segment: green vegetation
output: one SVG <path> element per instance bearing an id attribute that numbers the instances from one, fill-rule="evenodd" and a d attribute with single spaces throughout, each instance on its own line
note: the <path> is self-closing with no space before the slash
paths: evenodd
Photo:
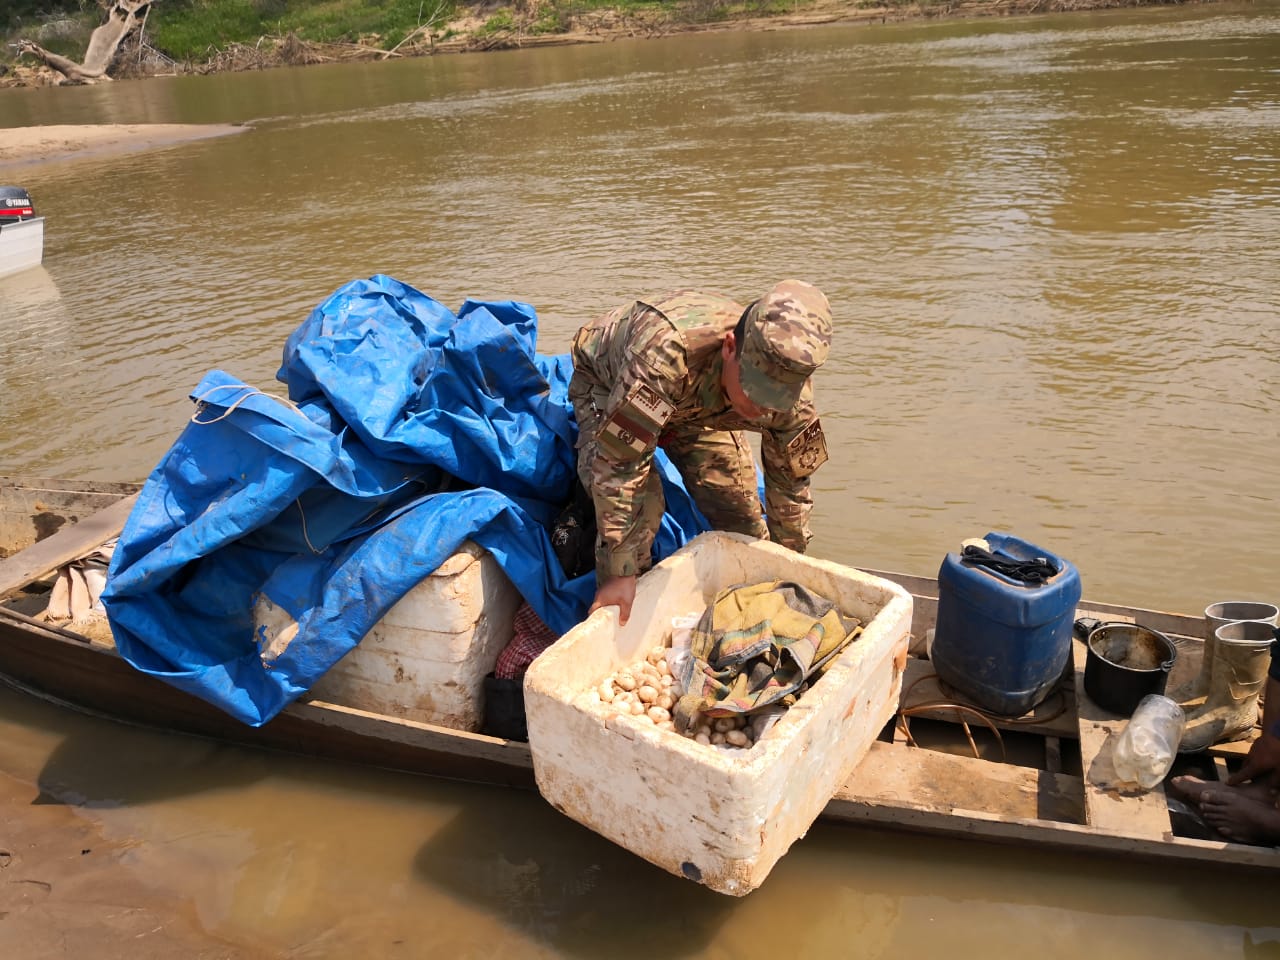
<path id="1" fill-rule="evenodd" d="M 158 0 L 147 28 L 151 44 L 177 60 L 197 60 L 210 51 L 232 43 L 253 44 L 260 36 L 282 36 L 293 34 L 301 39 L 318 43 L 372 41 L 371 45 L 388 48 L 403 40 L 405 36 L 427 21 L 452 12 L 453 0 Z"/>
<path id="2" fill-rule="evenodd" d="M 490 36 L 497 33 L 515 30 L 517 25 L 511 10 L 504 8 L 489 17 L 485 22 L 476 32 L 478 36 Z"/>
<path id="3" fill-rule="evenodd" d="M 83 54 L 93 29 L 102 21 L 102 11 L 94 4 L 69 3 L 54 7 L 36 0 L 12 0 L 13 6 L 7 13 L 7 20 L 0 20 L 0 35 L 6 44 L 14 44 L 19 37 L 32 39 L 53 52 L 75 58 Z M 11 59 L 12 47 L 4 46 L 0 60 Z"/>
<path id="4" fill-rule="evenodd" d="M 146 25 L 146 42 L 177 61 L 201 61 L 212 51 L 233 44 L 253 45 L 260 37 L 294 35 L 303 40 L 317 43 L 362 42 L 388 50 L 421 25 L 445 20 L 454 12 L 454 0 L 155 0 Z M 93 0 L 10 0 L 0 26 L 10 44 L 20 37 L 30 38 L 53 51 L 75 57 L 83 53 L 90 32 L 102 21 L 102 11 Z"/>
<path id="5" fill-rule="evenodd" d="M 6 27 L 11 27 L 21 22 L 36 20 L 47 15 L 51 9 L 51 5 L 41 0 L 9 0 L 5 8 Z M 76 5 L 69 4 L 66 6 L 71 7 Z"/>
<path id="6" fill-rule="evenodd" d="M 453 49 L 484 49 L 518 43 L 524 38 L 566 33 L 576 30 L 630 30 L 638 34 L 742 18 L 790 14 L 815 5 L 818 0 L 153 0 L 141 40 L 152 53 L 131 58 L 134 63 L 161 63 L 166 71 L 183 64 L 198 70 L 246 69 L 280 64 L 375 56 L 390 50 L 409 55 L 448 42 Z M 0 0 L 0 78 L 15 64 L 16 41 L 25 39 L 78 62 L 87 48 L 90 33 L 103 21 L 102 0 Z M 874 0 L 900 6 L 932 0 Z M 349 49 L 315 51 L 316 46 L 346 44 Z M 870 4 L 873 0 L 844 0 L 853 7 Z M 128 43 L 138 47 L 136 34 Z M 146 75 L 145 67 L 132 75 Z"/>

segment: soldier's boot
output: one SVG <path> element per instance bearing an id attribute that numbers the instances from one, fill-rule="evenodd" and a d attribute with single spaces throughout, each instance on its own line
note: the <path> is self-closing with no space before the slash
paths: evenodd
<path id="1" fill-rule="evenodd" d="M 1248 736 L 1257 722 L 1259 697 L 1266 683 L 1270 661 L 1270 640 L 1227 639 L 1220 636 L 1216 642 L 1210 671 L 1209 688 L 1202 706 L 1188 713 L 1186 728 L 1178 752 L 1187 753 L 1203 750 L 1215 743 L 1238 740 Z"/>

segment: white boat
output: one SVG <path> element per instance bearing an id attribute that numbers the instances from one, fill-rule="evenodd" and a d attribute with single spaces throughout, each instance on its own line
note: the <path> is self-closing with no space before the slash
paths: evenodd
<path id="1" fill-rule="evenodd" d="M 33 204 L 27 190 L 19 187 L 0 186 L 0 278 L 41 265 L 42 260 L 44 235 L 44 217 L 36 216 Z"/>

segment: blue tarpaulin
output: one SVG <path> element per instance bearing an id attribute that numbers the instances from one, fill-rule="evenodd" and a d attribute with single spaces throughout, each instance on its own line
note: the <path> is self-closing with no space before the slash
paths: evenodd
<path id="1" fill-rule="evenodd" d="M 348 652 L 396 601 L 470 539 L 489 551 L 544 622 L 561 634 L 584 617 L 595 589 L 594 574 L 567 580 L 550 544 L 550 525 L 573 491 L 576 427 L 567 397 L 570 358 L 536 354 L 536 312 L 524 303 L 467 301 L 456 315 L 422 292 L 382 275 L 350 283 L 323 302 L 287 340 L 278 379 L 289 387 L 287 400 L 271 396 L 215 369 L 193 391 L 197 412 L 145 483 L 113 555 L 104 601 L 120 653 L 137 668 L 211 702 L 252 726 L 267 722 Z M 662 451 L 657 452 L 668 508 L 653 552 L 658 560 L 707 527 Z"/>

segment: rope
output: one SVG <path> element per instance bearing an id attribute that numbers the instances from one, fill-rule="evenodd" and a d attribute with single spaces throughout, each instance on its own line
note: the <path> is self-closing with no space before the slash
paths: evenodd
<path id="1" fill-rule="evenodd" d="M 909 727 L 909 718 L 935 710 L 946 709 L 955 710 L 957 722 L 961 725 L 975 758 L 981 758 L 970 728 L 962 713 L 972 714 L 991 730 L 1001 751 L 1002 760 L 1007 760 L 1007 752 L 1004 742 L 996 725 L 996 721 L 1010 726 L 1047 724 L 1064 713 L 1067 708 L 1065 692 L 1060 688 L 1053 692 L 1058 698 L 1057 709 L 1047 715 L 1026 715 L 1019 717 L 1007 717 L 987 711 L 968 703 L 962 702 L 935 673 L 920 675 L 902 691 L 901 699 L 905 701 L 916 685 L 923 681 L 931 679 L 936 680 L 940 689 L 948 698 L 926 701 L 899 710 L 899 726 L 910 745 L 917 746 Z"/>
<path id="2" fill-rule="evenodd" d="M 922 703 L 899 711 L 900 726 L 910 745 L 918 746 L 910 732 L 909 718 L 924 712 L 939 709 L 954 709 L 957 714 L 957 719 L 965 733 L 967 739 L 975 758 L 981 758 L 967 721 L 963 719 L 962 712 L 971 713 L 980 720 L 990 729 L 1000 749 L 1002 761 L 1007 761 L 1007 751 L 1000 733 L 993 720 L 981 710 L 966 704 L 950 701 L 939 700 Z"/>
<path id="3" fill-rule="evenodd" d="M 993 553 L 971 543 L 963 548 L 961 555 L 963 561 L 973 565 L 988 568 L 1020 582 L 1031 584 L 1045 583 L 1060 571 L 1045 557 L 1038 557 L 1028 560 L 1019 560 L 1003 554 Z"/>
<path id="4" fill-rule="evenodd" d="M 315 556 L 319 556 L 322 551 L 316 549 L 310 540 L 307 529 L 305 513 L 300 498 L 295 501 L 299 511 L 301 522 L 301 530 L 303 539 L 307 546 Z"/>
<path id="5" fill-rule="evenodd" d="M 240 405 L 252 396 L 263 396 L 277 401 L 298 413 L 305 416 L 297 405 L 287 398 L 263 391 L 257 388 L 239 384 L 224 384 L 211 388 L 203 394 L 195 398 L 196 408 L 189 421 L 198 425 L 212 425 L 231 415 Z M 210 405 L 206 399 L 216 392 L 227 389 L 245 391 L 223 413 L 213 419 L 205 420 L 199 419 L 201 414 Z"/>
<path id="6" fill-rule="evenodd" d="M 240 405 L 253 396 L 263 396 L 281 403 L 303 416 L 305 416 L 297 404 L 288 399 L 256 388 L 238 384 L 223 384 L 211 388 L 203 394 L 195 398 L 196 408 L 190 419 L 191 423 L 199 425 L 212 425 L 231 415 Z M 200 419 L 200 414 L 210 405 L 207 400 L 214 392 L 227 389 L 243 391 L 242 395 L 237 398 L 218 416 L 212 419 L 204 420 Z M 313 555 L 319 556 L 322 552 L 315 547 L 309 537 L 304 509 L 300 499 L 295 500 L 300 516 L 302 538 Z"/>
<path id="7" fill-rule="evenodd" d="M 936 673 L 921 674 L 902 691 L 901 699 L 905 700 L 918 683 L 931 679 L 936 680 L 941 693 L 949 698 L 945 703 L 960 702 L 967 708 L 987 718 L 999 721 L 1009 726 L 1047 724 L 1066 712 L 1067 706 L 1065 691 L 1059 686 L 1049 695 L 1058 699 L 1057 708 L 1047 716 L 1040 714 L 1011 717 L 984 710 L 977 706 L 963 701 L 958 693 L 941 679 Z M 1043 703 L 1049 701 L 1049 696 L 1034 709 L 1039 710 Z"/>

